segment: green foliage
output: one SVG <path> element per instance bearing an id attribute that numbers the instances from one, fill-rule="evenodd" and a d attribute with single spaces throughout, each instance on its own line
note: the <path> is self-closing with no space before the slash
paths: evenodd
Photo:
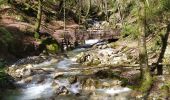
<path id="1" fill-rule="evenodd" d="M 38 32 L 34 32 L 34 37 L 35 39 L 39 39 L 40 36 Z"/>
<path id="2" fill-rule="evenodd" d="M 170 5 L 170 1 L 168 0 L 160 0 L 160 4 L 162 5 L 162 10 L 169 11 L 170 10 L 170 6 L 168 5 Z"/>
<path id="3" fill-rule="evenodd" d="M 0 61 L 0 86 L 2 82 L 6 79 L 6 75 L 4 71 L 5 63 L 5 61 L 1 60 Z"/>
<path id="4" fill-rule="evenodd" d="M 6 63 L 3 59 L 0 59 L 0 69 L 4 68 Z"/>
<path id="5" fill-rule="evenodd" d="M 5 4 L 6 4 L 8 0 L 0 0 L 0 5 Z"/>
<path id="6" fill-rule="evenodd" d="M 0 27 L 0 33 L 2 34 L 0 38 L 0 42 L 1 44 L 6 46 L 6 47 L 11 43 L 13 42 L 13 37 L 11 33 L 5 28 L 4 27 Z"/>
<path id="7" fill-rule="evenodd" d="M 137 25 L 133 24 L 125 24 L 122 29 L 122 31 L 121 36 L 124 37 L 130 36 L 134 39 L 137 39 L 138 35 L 138 29 Z"/>
<path id="8" fill-rule="evenodd" d="M 53 43 L 54 44 L 47 44 L 46 46 L 48 54 L 49 53 L 57 53 L 59 49 L 59 46 L 57 44 Z"/>
<path id="9" fill-rule="evenodd" d="M 45 38 L 47 39 L 43 39 L 42 38 L 41 43 L 39 48 L 41 52 L 42 51 L 45 50 L 45 53 L 57 53 L 58 52 L 60 48 L 57 42 L 57 41 L 52 38 Z"/>

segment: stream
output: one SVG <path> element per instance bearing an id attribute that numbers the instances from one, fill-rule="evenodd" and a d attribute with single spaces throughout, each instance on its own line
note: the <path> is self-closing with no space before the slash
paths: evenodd
<path id="1" fill-rule="evenodd" d="M 103 79 L 97 78 L 93 76 L 85 74 L 84 73 L 83 71 L 79 70 L 71 70 L 69 69 L 76 68 L 83 68 L 82 64 L 77 63 L 76 60 L 75 56 L 80 53 L 82 52 L 86 52 L 88 50 L 84 48 L 80 48 L 71 51 L 67 53 L 68 57 L 65 57 L 56 62 L 55 60 L 46 60 L 41 63 L 36 64 L 32 64 L 31 68 L 34 69 L 44 68 L 43 71 L 41 70 L 32 71 L 35 72 L 29 76 L 28 73 L 33 72 L 31 71 L 26 70 L 25 73 L 25 77 L 23 73 L 22 79 L 18 79 L 15 83 L 15 84 L 17 88 L 15 89 L 8 90 L 2 94 L 2 100 L 130 100 L 129 95 L 131 91 L 131 89 L 117 85 L 109 85 L 107 84 L 112 84 L 115 82 L 119 83 L 120 81 L 113 79 L 107 79 L 109 78 Z M 16 64 L 15 66 L 11 66 L 13 67 L 17 67 Z M 30 65 L 26 67 L 30 68 Z"/>

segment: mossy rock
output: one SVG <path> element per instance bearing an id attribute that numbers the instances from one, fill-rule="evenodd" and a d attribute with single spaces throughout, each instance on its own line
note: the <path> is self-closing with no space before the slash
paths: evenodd
<path id="1" fill-rule="evenodd" d="M 77 59 L 76 62 L 81 63 L 82 63 L 86 61 L 86 57 L 87 55 L 83 52 L 76 56 Z"/>
<path id="2" fill-rule="evenodd" d="M 94 59 L 92 63 L 92 65 L 98 65 L 102 62 L 100 60 L 96 59 Z"/>
<path id="3" fill-rule="evenodd" d="M 49 53 L 57 53 L 59 50 L 59 46 L 57 44 L 53 43 L 54 44 L 50 44 L 46 45 L 47 51 Z"/>
<path id="4" fill-rule="evenodd" d="M 41 44 L 39 46 L 39 51 L 41 52 L 45 50 L 46 53 L 55 53 L 59 52 L 60 48 L 60 47 L 57 41 L 50 37 L 42 40 L 41 39 Z"/>
<path id="5" fill-rule="evenodd" d="M 92 61 L 87 61 L 83 63 L 83 65 L 88 66 L 89 66 L 93 65 L 93 61 L 91 60 Z"/>
<path id="6" fill-rule="evenodd" d="M 82 73 L 84 75 L 90 75 L 94 73 L 94 71 L 92 70 L 83 70 Z"/>
<path id="7" fill-rule="evenodd" d="M 101 70 L 96 73 L 95 72 L 95 76 L 102 79 L 105 78 L 119 78 L 120 74 L 119 72 L 113 72 L 113 71 L 109 69 L 110 70 Z"/>

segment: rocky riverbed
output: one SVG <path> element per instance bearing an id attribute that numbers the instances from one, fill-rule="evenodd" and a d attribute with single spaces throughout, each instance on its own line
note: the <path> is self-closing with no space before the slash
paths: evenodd
<path id="1" fill-rule="evenodd" d="M 87 52 L 83 52 L 77 55 L 77 62 L 82 63 L 85 65 L 108 65 L 129 64 L 136 64 L 137 62 L 136 58 L 137 59 L 138 59 L 137 57 L 138 53 L 136 49 L 127 47 L 128 46 L 119 46 L 118 48 L 114 47 L 113 48 L 111 44 L 106 44 L 108 45 L 101 45 L 92 47 L 94 48 L 94 49 Z"/>
<path id="2" fill-rule="evenodd" d="M 140 71 L 138 66 L 126 66 L 129 65 L 135 65 L 138 63 L 136 59 L 138 58 L 137 55 L 138 54 L 136 49 L 125 46 L 116 46 L 112 44 L 108 44 L 104 45 L 94 46 L 88 49 L 82 48 L 71 51 L 63 55 L 58 56 L 54 55 L 47 56 L 43 55 L 32 57 L 30 57 L 20 60 L 8 68 L 7 73 L 13 77 L 15 89 L 10 89 L 5 92 L 1 94 L 2 100 L 38 100 L 36 99 L 47 100 L 105 100 L 123 100 L 140 99 L 144 98 L 140 92 L 135 92 L 131 89 L 125 86 L 129 85 L 133 86 L 139 82 L 137 81 L 140 77 Z M 153 97 L 154 92 L 152 92 L 150 97 L 159 98 L 154 96 Z M 163 83 L 159 83 L 160 85 Z"/>
<path id="3" fill-rule="evenodd" d="M 122 87 L 123 83 L 124 85 L 124 81 L 119 78 L 120 70 L 110 71 L 108 66 L 101 66 L 95 65 L 99 68 L 94 68 L 90 65 L 85 67 L 81 62 L 78 62 L 78 56 L 82 54 L 82 51 L 86 53 L 90 51 L 88 50 L 82 49 L 78 49 L 73 51 L 68 53 L 67 52 L 67 56 L 58 57 L 54 56 L 43 56 L 45 55 L 39 56 L 26 58 L 19 61 L 15 64 L 9 67 L 7 71 L 7 73 L 13 77 L 15 81 L 14 84 L 16 88 L 5 92 L 8 96 L 7 95 L 3 95 L 3 99 L 12 100 L 25 100 L 40 99 L 63 100 L 61 99 L 68 100 L 73 100 L 77 99 L 86 100 L 102 100 L 104 99 L 109 100 L 115 98 L 118 100 L 122 99 L 126 99 L 130 98 L 130 94 L 132 90 L 126 87 Z"/>

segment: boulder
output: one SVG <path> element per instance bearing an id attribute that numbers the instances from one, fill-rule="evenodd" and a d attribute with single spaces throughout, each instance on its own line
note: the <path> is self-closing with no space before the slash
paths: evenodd
<path id="1" fill-rule="evenodd" d="M 44 82 L 45 78 L 45 75 L 39 75 L 36 80 L 39 85 L 41 83 Z"/>
<path id="2" fill-rule="evenodd" d="M 91 91 L 95 90 L 97 82 L 96 84 L 96 81 L 91 78 L 89 78 L 85 80 L 84 81 L 82 86 L 83 90 L 87 90 Z"/>
<path id="3" fill-rule="evenodd" d="M 62 86 L 58 88 L 56 92 L 57 95 L 65 95 L 69 94 L 69 90 L 64 86 Z"/>
<path id="4" fill-rule="evenodd" d="M 33 78 L 32 76 L 25 78 L 18 82 L 21 83 L 28 83 L 32 82 Z"/>
<path id="5" fill-rule="evenodd" d="M 102 49 L 106 49 L 107 47 L 107 45 L 103 45 L 102 48 Z"/>
<path id="6" fill-rule="evenodd" d="M 57 79 L 59 77 L 63 76 L 65 74 L 61 72 L 55 72 L 57 73 L 53 73 L 52 77 L 55 79 Z"/>
<path id="7" fill-rule="evenodd" d="M 23 77 L 27 77 L 33 75 L 33 73 L 31 69 L 30 68 L 26 69 L 28 68 L 22 68 L 20 72 L 22 72 L 19 74 Z"/>
<path id="8" fill-rule="evenodd" d="M 57 91 L 59 88 L 60 87 L 58 83 L 54 81 L 52 83 L 52 87 L 55 92 L 57 92 Z"/>
<path id="9" fill-rule="evenodd" d="M 69 78 L 69 83 L 72 84 L 76 83 L 78 81 L 78 77 L 77 76 L 73 76 Z"/>
<path id="10" fill-rule="evenodd" d="M 13 74 L 13 77 L 19 77 L 17 78 L 26 77 L 33 75 L 33 71 L 29 68 L 28 69 L 26 68 L 22 68 L 15 70 L 15 74 Z"/>
<path id="11" fill-rule="evenodd" d="M 80 63 L 85 62 L 88 55 L 89 54 L 86 54 L 82 52 L 83 53 L 81 53 L 75 57 L 77 58 L 76 61 L 76 62 Z"/>

